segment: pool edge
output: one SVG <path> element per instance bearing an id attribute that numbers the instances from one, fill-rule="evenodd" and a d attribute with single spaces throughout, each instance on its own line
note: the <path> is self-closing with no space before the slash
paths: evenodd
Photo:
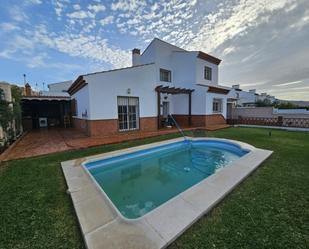
<path id="1" fill-rule="evenodd" d="M 183 138 L 173 139 L 120 150 L 64 162 L 61 163 L 64 175 L 67 182 L 68 188 L 87 248 L 100 248 L 100 241 L 104 240 L 105 249 L 109 247 L 106 244 L 109 236 L 109 227 L 121 231 L 122 229 L 135 231 L 138 239 L 144 238 L 143 244 L 148 245 L 144 248 L 163 248 L 171 243 L 189 227 L 201 217 L 207 213 L 260 165 L 264 161 L 272 154 L 272 151 L 260 149 L 239 141 L 217 138 L 188 138 L 194 140 L 206 140 L 223 141 L 237 145 L 244 149 L 251 151 L 233 163 L 233 167 L 227 167 L 196 184 L 143 216 L 136 219 L 128 219 L 124 217 L 109 199 L 105 193 L 98 185 L 89 172 L 85 169 L 83 165 L 88 162 L 104 157 L 108 158 L 113 156 L 150 148 L 183 140 Z M 86 187 L 91 188 L 91 184 L 96 190 L 94 196 L 84 199 L 85 203 L 76 201 L 75 193 L 79 191 L 82 193 Z M 99 216 L 104 216 L 99 211 L 95 214 L 87 213 L 87 206 L 90 208 L 93 203 L 91 198 L 102 205 L 101 212 L 106 214 L 104 218 Z M 98 221 L 91 225 L 87 224 L 95 219 L 98 214 Z M 124 237 L 126 233 L 122 233 L 118 235 Z M 124 239 L 124 238 L 119 238 L 120 243 Z M 79 206 L 83 203 L 83 209 Z"/>

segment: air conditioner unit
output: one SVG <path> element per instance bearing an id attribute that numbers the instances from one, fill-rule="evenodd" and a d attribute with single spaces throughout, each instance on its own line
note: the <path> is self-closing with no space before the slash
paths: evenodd
<path id="1" fill-rule="evenodd" d="M 43 128 L 48 126 L 47 118 L 45 117 L 40 117 L 39 120 L 39 127 L 42 128 Z"/>

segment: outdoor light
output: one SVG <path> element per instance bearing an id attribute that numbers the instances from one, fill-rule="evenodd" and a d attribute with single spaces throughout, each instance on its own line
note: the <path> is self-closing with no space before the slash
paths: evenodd
<path id="1" fill-rule="evenodd" d="M 129 87 L 127 90 L 127 94 L 131 94 L 131 89 Z"/>

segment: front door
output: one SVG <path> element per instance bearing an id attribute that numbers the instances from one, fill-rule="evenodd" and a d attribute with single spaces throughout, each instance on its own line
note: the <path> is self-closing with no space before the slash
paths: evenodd
<path id="1" fill-rule="evenodd" d="M 165 101 L 163 103 L 163 117 L 166 118 L 168 117 L 169 113 L 169 102 Z"/>
<path id="2" fill-rule="evenodd" d="M 118 103 L 118 117 L 119 129 L 120 131 L 133 130 L 139 129 L 139 99 L 136 97 L 118 97 L 117 101 Z"/>

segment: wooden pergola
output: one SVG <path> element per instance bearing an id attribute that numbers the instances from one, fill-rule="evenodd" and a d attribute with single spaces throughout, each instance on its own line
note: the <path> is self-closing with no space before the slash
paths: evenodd
<path id="1" fill-rule="evenodd" d="M 188 102 L 189 111 L 188 116 L 189 116 L 188 120 L 188 124 L 190 127 L 191 123 L 191 108 L 192 96 L 191 96 L 194 89 L 180 88 L 171 87 L 167 86 L 160 85 L 156 87 L 155 90 L 157 92 L 158 110 L 158 129 L 160 129 L 161 125 L 160 126 L 161 107 L 161 93 L 170 94 L 174 95 L 177 94 L 188 94 L 189 99 Z"/>

